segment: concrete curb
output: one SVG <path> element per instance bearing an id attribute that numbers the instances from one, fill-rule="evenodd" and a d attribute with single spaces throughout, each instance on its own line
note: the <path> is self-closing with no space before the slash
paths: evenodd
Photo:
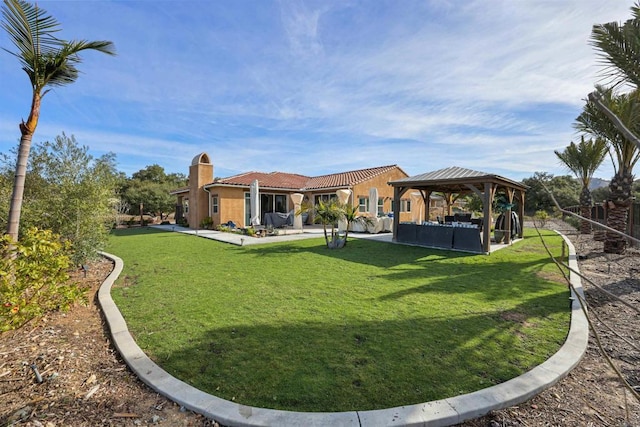
<path id="1" fill-rule="evenodd" d="M 378 410 L 329 413 L 314 413 L 296 412 L 258 408 L 237 404 L 205 393 L 171 376 L 148 358 L 132 338 L 125 321 L 110 295 L 111 287 L 123 269 L 123 261 L 114 255 L 101 253 L 115 262 L 115 268 L 100 287 L 98 298 L 111 332 L 114 344 L 129 367 L 142 381 L 154 390 L 188 409 L 229 426 L 367 426 L 449 426 L 482 416 L 493 410 L 501 409 L 526 401 L 563 378 L 580 362 L 587 348 L 589 331 L 588 323 L 575 294 L 571 294 L 571 323 L 567 339 L 561 348 L 545 362 L 522 375 L 504 383 L 471 393 L 431 402 Z M 562 236 L 569 248 L 569 267 L 579 271 L 574 246 L 566 237 Z M 581 279 L 572 273 L 570 279 L 577 292 L 582 293 Z"/>

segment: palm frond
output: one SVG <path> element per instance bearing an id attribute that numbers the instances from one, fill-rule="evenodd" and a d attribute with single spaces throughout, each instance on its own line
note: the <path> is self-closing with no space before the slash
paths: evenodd
<path id="1" fill-rule="evenodd" d="M 602 111 L 589 101 L 585 106 L 582 112 L 576 120 L 575 127 L 580 131 L 606 140 L 614 154 L 617 165 L 616 169 L 621 172 L 630 171 L 640 158 L 640 151 L 635 144 L 627 139 L 624 135 Z M 636 91 L 624 94 L 615 94 L 612 89 L 598 86 L 596 90 L 599 98 L 622 122 L 632 132 L 636 135 L 640 135 L 640 92 Z"/>
<path id="2" fill-rule="evenodd" d="M 29 77 L 34 91 L 39 93 L 47 86 L 61 86 L 74 82 L 77 78 L 79 73 L 76 65 L 82 61 L 78 53 L 85 50 L 94 50 L 111 55 L 115 55 L 115 49 L 113 43 L 109 41 L 68 41 L 57 38 L 55 34 L 60 31 L 60 24 L 44 10 L 23 0 L 4 0 L 2 27 L 6 30 L 17 49 L 16 52 L 7 51 L 19 59 L 23 69 Z"/>
<path id="3" fill-rule="evenodd" d="M 585 140 L 583 135 L 579 144 L 572 142 L 562 152 L 554 151 L 556 155 L 567 168 L 579 179 L 585 187 L 588 187 L 593 175 L 602 163 L 607 153 L 607 144 L 605 140 L 600 138 Z"/>
<path id="4" fill-rule="evenodd" d="M 7 51 L 20 59 L 24 68 L 37 70 L 38 62 L 35 58 L 41 55 L 49 54 L 58 50 L 63 42 L 54 35 L 61 30 L 60 25 L 54 18 L 46 14 L 45 10 L 22 0 L 4 0 L 3 15 L 3 27 L 18 50 L 17 52 Z"/>
<path id="5" fill-rule="evenodd" d="M 633 17 L 622 24 L 615 22 L 593 25 L 590 42 L 599 52 L 598 57 L 604 68 L 603 77 L 609 78 L 608 84 L 616 84 L 622 82 L 630 83 L 640 88 L 640 7 L 637 5 L 631 8 Z"/>

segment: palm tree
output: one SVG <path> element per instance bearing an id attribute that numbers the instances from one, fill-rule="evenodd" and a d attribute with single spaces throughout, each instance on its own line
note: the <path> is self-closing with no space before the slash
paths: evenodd
<path id="1" fill-rule="evenodd" d="M 605 140 L 601 138 L 585 140 L 583 135 L 579 144 L 572 142 L 567 146 L 563 152 L 554 151 L 556 155 L 560 160 L 582 183 L 582 189 L 580 197 L 581 215 L 584 218 L 591 218 L 592 197 L 589 188 L 593 175 L 602 163 L 607 153 L 607 144 Z M 581 234 L 591 234 L 592 227 L 590 222 L 583 220 L 581 223 Z"/>
<path id="2" fill-rule="evenodd" d="M 608 205 L 607 225 L 615 230 L 626 232 L 629 207 L 631 203 L 633 176 L 632 171 L 640 156 L 640 151 L 637 146 L 624 135 L 602 111 L 593 102 L 588 101 L 580 115 L 576 120 L 576 128 L 585 133 L 604 139 L 608 142 L 615 170 L 615 174 L 610 184 L 610 197 Z M 598 98 L 616 115 L 627 128 L 637 135 L 640 128 L 640 94 L 637 90 L 630 93 L 617 95 L 612 90 L 597 86 L 596 90 Z M 603 250 L 608 253 L 623 253 L 626 248 L 626 240 L 620 235 L 607 232 Z"/>
<path id="3" fill-rule="evenodd" d="M 369 217 L 360 216 L 359 207 L 349 203 L 342 206 L 343 215 L 344 219 L 347 223 L 347 227 L 345 231 L 345 241 L 344 246 L 347 246 L 347 241 L 349 229 L 353 223 L 359 223 L 366 227 L 374 223 L 372 221 Z"/>
<path id="4" fill-rule="evenodd" d="M 323 226 L 324 236 L 327 247 L 334 248 L 338 245 L 335 227 L 339 220 L 344 217 L 344 213 L 336 200 L 330 200 L 325 203 L 321 199 L 315 207 L 315 217 Z M 327 232 L 327 225 L 331 225 L 331 240 Z"/>
<path id="5" fill-rule="evenodd" d="M 84 50 L 95 50 L 111 55 L 115 55 L 114 44 L 109 41 L 68 41 L 57 38 L 54 34 L 60 30 L 60 24 L 44 10 L 23 0 L 4 0 L 2 26 L 6 31 L 16 48 L 16 52 L 7 51 L 19 60 L 31 83 L 32 89 L 31 109 L 27 121 L 22 121 L 19 126 L 21 134 L 8 222 L 7 232 L 16 242 L 18 235 L 27 166 L 32 138 L 38 123 L 42 98 L 47 94 L 51 87 L 62 86 L 75 82 L 78 77 L 78 70 L 75 66 L 82 61 L 78 54 Z"/>
<path id="6" fill-rule="evenodd" d="M 632 17 L 622 24 L 615 22 L 593 25 L 590 43 L 599 51 L 599 56 L 606 69 L 605 76 L 609 78 L 616 84 L 624 82 L 640 87 L 640 53 L 640 2 L 631 7 Z"/>
<path id="7" fill-rule="evenodd" d="M 623 24 L 615 22 L 593 25 L 590 43 L 598 50 L 601 61 L 605 68 L 604 77 L 609 79 L 615 86 L 625 83 L 640 89 L 640 30 L 640 2 L 631 7 L 632 17 Z M 640 150 L 640 139 L 637 134 L 626 127 L 619 117 L 602 102 L 597 90 L 589 94 L 588 98 L 599 110 L 603 112 L 618 130 Z"/>

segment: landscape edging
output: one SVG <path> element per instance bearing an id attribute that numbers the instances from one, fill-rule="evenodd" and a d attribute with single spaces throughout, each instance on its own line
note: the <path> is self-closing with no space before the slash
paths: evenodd
<path id="1" fill-rule="evenodd" d="M 561 380 L 578 364 L 586 352 L 589 331 L 587 319 L 573 290 L 571 292 L 571 321 L 568 336 L 561 348 L 545 362 L 520 376 L 494 386 L 463 395 L 431 402 L 377 410 L 325 413 L 297 412 L 251 407 L 225 400 L 204 392 L 170 375 L 151 360 L 139 347 L 129 332 L 125 320 L 110 295 L 112 285 L 121 273 L 124 265 L 122 259 L 102 251 L 101 255 L 114 261 L 114 268 L 99 289 L 98 299 L 111 333 L 115 346 L 126 363 L 139 379 L 155 391 L 190 410 L 229 426 L 271 426 L 275 425 L 294 426 L 300 425 L 311 426 L 424 426 L 444 427 L 482 416 L 493 410 L 499 410 L 525 401 Z M 578 272 L 578 265 L 574 245 L 559 232 L 569 248 L 569 267 Z M 583 292 L 580 277 L 570 272 L 570 281 L 578 293 L 583 296 Z"/>

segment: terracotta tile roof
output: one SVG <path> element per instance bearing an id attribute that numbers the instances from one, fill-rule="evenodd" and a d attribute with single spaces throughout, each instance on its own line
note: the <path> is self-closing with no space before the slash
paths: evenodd
<path id="1" fill-rule="evenodd" d="M 311 178 L 306 184 L 304 189 L 307 190 L 342 187 L 351 186 L 362 182 L 382 174 L 398 166 L 394 165 L 390 165 L 388 166 L 384 166 L 364 169 L 320 176 Z"/>
<path id="2" fill-rule="evenodd" d="M 216 184 L 229 185 L 235 185 L 245 187 L 249 187 L 254 180 L 258 179 L 260 187 L 267 188 L 278 188 L 291 190 L 304 191 L 323 189 L 329 189 L 352 186 L 377 176 L 397 167 L 397 165 L 384 166 L 357 170 L 325 175 L 316 177 L 311 177 L 295 174 L 279 172 L 264 173 L 260 172 L 247 172 L 218 180 L 206 186 L 212 186 Z"/>
<path id="3" fill-rule="evenodd" d="M 279 172 L 264 173 L 260 172 L 247 172 L 241 174 L 219 180 L 214 183 L 219 184 L 245 186 L 250 186 L 253 181 L 257 179 L 260 187 L 269 188 L 277 188 L 297 190 L 304 187 L 305 183 L 311 178 L 302 175 Z"/>

